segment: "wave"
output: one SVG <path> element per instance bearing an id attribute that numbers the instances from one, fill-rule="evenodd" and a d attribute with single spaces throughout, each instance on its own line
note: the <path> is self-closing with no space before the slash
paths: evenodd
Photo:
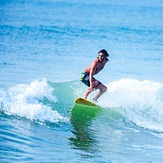
<path id="1" fill-rule="evenodd" d="M 1 89 L 0 92 L 0 111 L 8 115 L 12 115 L 17 116 L 24 117 L 32 121 L 35 121 L 43 123 L 48 122 L 52 123 L 65 122 L 69 122 L 69 111 L 73 106 L 73 101 L 78 97 L 82 97 L 85 92 L 87 88 L 82 84 L 78 81 L 73 81 L 57 83 L 50 82 L 45 79 L 37 80 L 27 84 L 19 84 L 9 88 L 7 90 Z M 98 103 L 101 107 L 115 111 L 121 114 L 128 120 L 140 127 L 159 132 L 163 132 L 163 83 L 154 82 L 145 80 L 141 81 L 134 79 L 122 79 L 120 80 L 111 82 L 107 84 L 108 90 L 105 94 L 101 96 Z M 89 100 L 95 95 L 96 91 L 89 96 Z"/>
<path id="2" fill-rule="evenodd" d="M 58 102 L 56 96 L 52 94 L 53 89 L 50 87 L 46 79 L 42 79 L 44 80 L 37 80 L 32 82 L 28 84 L 22 84 L 16 85 L 10 88 L 6 91 L 2 90 L 0 91 L 0 95 L 1 111 L 8 115 L 12 115 L 17 116 L 24 117 L 30 120 L 40 122 L 40 123 L 48 121 L 49 122 L 55 123 L 60 121 L 65 122 L 68 120 L 63 116 L 56 110 L 50 107 L 49 103 L 54 103 Z"/>
<path id="3" fill-rule="evenodd" d="M 112 82 L 107 85 L 108 89 L 107 93 L 102 96 L 99 102 L 99 104 L 103 107 L 107 108 L 111 108 L 117 111 L 123 115 L 126 118 L 138 126 L 149 129 L 154 131 L 163 132 L 163 83 L 160 83 L 146 80 L 142 81 L 141 81 L 134 79 L 123 79 L 116 81 Z"/>

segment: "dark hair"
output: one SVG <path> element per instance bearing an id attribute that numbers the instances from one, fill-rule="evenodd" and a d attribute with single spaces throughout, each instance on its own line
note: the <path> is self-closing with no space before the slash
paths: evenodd
<path id="1" fill-rule="evenodd" d="M 98 54 L 101 53 L 105 55 L 105 57 L 109 57 L 109 56 L 108 52 L 104 49 L 103 49 L 99 51 Z"/>

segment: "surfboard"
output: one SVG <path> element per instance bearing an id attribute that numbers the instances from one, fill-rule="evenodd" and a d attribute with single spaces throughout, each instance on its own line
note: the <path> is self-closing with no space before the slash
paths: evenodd
<path id="1" fill-rule="evenodd" d="M 101 113 L 102 108 L 94 103 L 90 101 L 83 98 L 78 98 L 74 101 L 74 105 L 72 109 L 71 110 L 71 118 L 80 120 L 81 121 L 87 121 L 89 119 L 95 118 L 100 111 Z"/>
<path id="2" fill-rule="evenodd" d="M 81 98 L 77 98 L 74 102 L 75 103 L 86 105 L 91 106 L 98 106 L 96 104 L 86 99 L 79 97 Z"/>
<path id="3" fill-rule="evenodd" d="M 72 123 L 76 125 L 76 124 L 80 122 L 81 125 L 85 125 L 97 117 L 97 116 L 104 115 L 110 119 L 115 119 L 122 118 L 122 115 L 113 109 L 109 108 L 103 108 L 97 104 L 94 103 L 90 101 L 83 98 L 78 98 L 74 100 L 74 106 L 70 109 L 71 117 L 70 119 Z"/>

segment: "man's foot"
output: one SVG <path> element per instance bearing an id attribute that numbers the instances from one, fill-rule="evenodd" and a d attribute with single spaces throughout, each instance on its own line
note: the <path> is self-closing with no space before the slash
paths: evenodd
<path id="1" fill-rule="evenodd" d="M 93 102 L 97 102 L 97 99 L 95 98 L 92 99 Z"/>
<path id="2" fill-rule="evenodd" d="M 87 99 L 87 97 L 85 96 L 82 98 Z"/>

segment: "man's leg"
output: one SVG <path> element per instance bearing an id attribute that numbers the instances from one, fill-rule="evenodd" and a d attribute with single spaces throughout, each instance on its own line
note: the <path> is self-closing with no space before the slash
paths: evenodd
<path id="1" fill-rule="evenodd" d="M 93 89 L 92 89 L 89 87 L 87 91 L 84 96 L 84 97 L 86 100 L 88 96 L 93 90 L 94 92 L 94 88 L 96 88 L 99 83 L 94 77 L 93 80 Z M 90 87 L 90 81 L 88 79 L 87 83 L 88 81 L 89 83 L 86 84 L 88 87 L 89 85 Z"/>
<path id="2" fill-rule="evenodd" d="M 85 93 L 84 98 L 87 99 L 88 95 L 93 91 L 88 88 L 87 92 Z"/>
<path id="3" fill-rule="evenodd" d="M 97 100 L 103 93 L 107 91 L 107 87 L 100 82 L 94 78 L 93 79 L 93 84 L 94 86 L 92 87 L 99 89 L 99 91 L 93 99 L 94 101 L 98 101 Z M 93 90 L 89 88 L 88 88 L 87 92 L 85 93 L 84 97 L 86 100 L 88 96 Z"/>
<path id="4" fill-rule="evenodd" d="M 99 91 L 93 99 L 94 101 L 98 101 L 97 100 L 103 93 L 107 91 L 107 87 L 101 83 L 99 86 L 96 87 L 100 90 Z"/>

